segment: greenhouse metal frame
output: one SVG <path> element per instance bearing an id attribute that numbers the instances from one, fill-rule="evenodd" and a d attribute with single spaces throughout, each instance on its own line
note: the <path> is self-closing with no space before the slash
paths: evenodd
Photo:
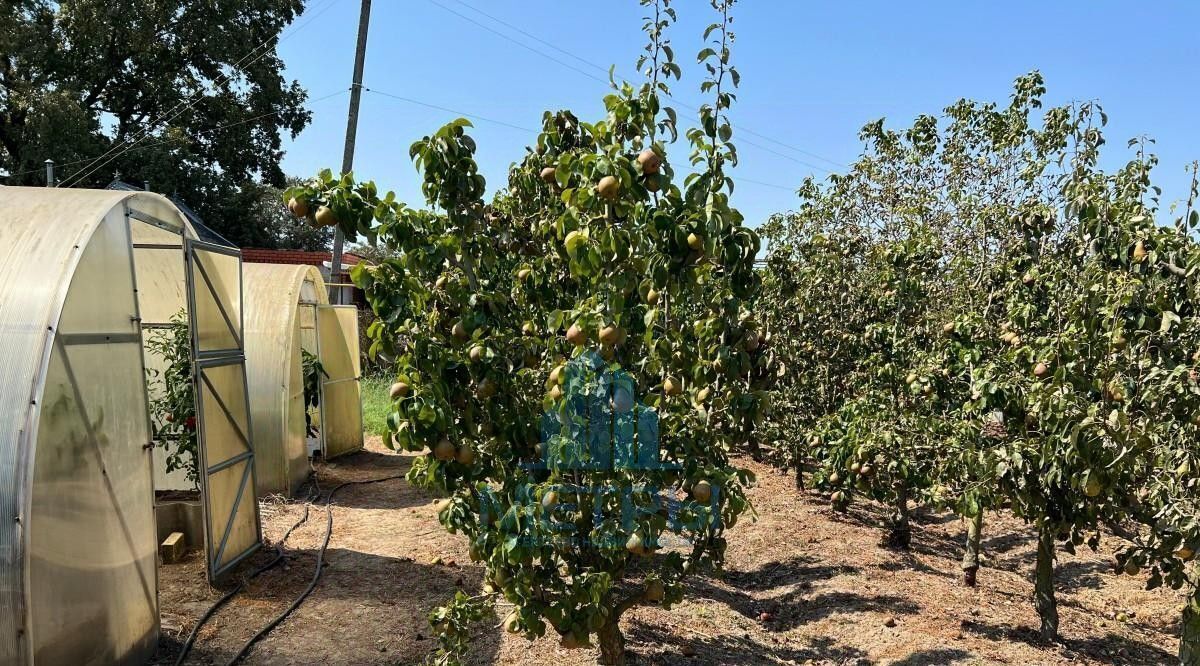
<path id="1" fill-rule="evenodd" d="M 215 579 L 259 547 L 261 530 L 253 480 L 253 452 L 241 336 L 228 313 L 241 306 L 240 259 L 236 250 L 197 241 L 195 229 L 170 201 L 155 194 L 127 191 L 0 187 L 0 332 L 6 344 L 0 345 L 0 514 L 13 517 L 0 522 L 0 663 L 144 663 L 156 649 L 159 626 L 152 428 L 145 367 L 154 360 L 144 347 L 144 330 L 159 324 L 152 313 L 173 312 L 187 301 L 194 361 L 208 574 Z"/>

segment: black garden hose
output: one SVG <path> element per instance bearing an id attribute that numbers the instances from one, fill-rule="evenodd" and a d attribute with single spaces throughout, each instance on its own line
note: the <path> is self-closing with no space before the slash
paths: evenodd
<path id="1" fill-rule="evenodd" d="M 333 519 L 331 505 L 333 497 L 342 488 L 353 485 L 371 484 L 404 478 L 404 475 L 393 475 L 380 478 L 343 482 L 332 489 L 326 498 L 324 505 L 327 516 L 326 532 L 321 546 L 318 552 L 316 566 L 313 577 L 306 589 L 283 611 L 268 624 L 251 637 L 231 659 L 227 662 L 227 666 L 232 666 L 242 659 L 248 652 L 252 645 L 276 627 L 290 614 L 312 593 L 319 581 L 323 572 L 325 554 L 331 539 L 333 523 Z"/>

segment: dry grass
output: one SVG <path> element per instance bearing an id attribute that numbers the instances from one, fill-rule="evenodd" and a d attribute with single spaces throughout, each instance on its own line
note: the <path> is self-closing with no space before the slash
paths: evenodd
<path id="1" fill-rule="evenodd" d="M 1036 638 L 1036 617 L 1030 599 L 1034 532 L 1009 516 L 991 516 L 984 532 L 986 561 L 976 589 L 961 587 L 958 560 L 965 530 L 951 515 L 919 514 L 912 552 L 898 553 L 878 548 L 880 512 L 873 506 L 855 505 L 849 514 L 835 514 L 820 497 L 795 492 L 790 478 L 751 461 L 742 461 L 761 476 L 751 493 L 759 518 L 731 529 L 727 571 L 722 577 L 701 577 L 691 582 L 687 600 L 669 612 L 655 607 L 634 608 L 622 624 L 638 664 L 1164 664 L 1173 661 L 1181 602 L 1173 592 L 1142 590 L 1143 580 L 1111 575 L 1111 538 L 1100 553 L 1059 554 L 1059 594 L 1064 642 L 1047 646 Z M 250 664 L 418 664 L 435 645 L 424 616 L 460 587 L 472 592 L 479 589 L 482 570 L 468 561 L 464 540 L 440 530 L 429 497 L 400 480 L 347 488 L 337 496 L 327 571 L 310 599 L 250 653 Z M 313 510 L 311 519 L 290 538 L 288 565 L 264 575 L 216 616 L 202 633 L 188 664 L 221 663 L 308 584 L 325 526 L 324 511 Z M 178 643 L 219 592 L 206 586 L 199 557 L 193 554 L 185 563 L 163 567 L 161 597 L 164 626 L 162 660 L 169 664 Z M 564 651 L 549 637 L 530 643 L 497 630 L 494 621 L 478 628 L 470 664 L 592 664 L 594 651 Z M 367 450 L 322 467 L 319 477 L 323 490 L 343 480 L 374 478 L 404 471 L 410 458 L 385 451 L 374 437 Z M 263 511 L 266 538 L 277 538 L 303 513 L 301 504 L 274 502 Z M 1119 610 L 1134 615 L 1129 624 L 1108 620 Z"/>

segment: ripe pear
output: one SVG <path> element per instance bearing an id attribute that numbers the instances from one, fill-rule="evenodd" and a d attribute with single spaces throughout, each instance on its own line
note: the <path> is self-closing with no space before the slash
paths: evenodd
<path id="1" fill-rule="evenodd" d="M 317 225 L 329 227 L 330 226 L 337 226 L 339 223 L 333 211 L 329 208 L 325 206 L 321 206 L 316 210 L 315 219 Z"/>
<path id="2" fill-rule="evenodd" d="M 1140 263 L 1147 259 L 1148 253 L 1143 240 L 1138 240 L 1135 245 L 1132 255 L 1133 261 L 1136 263 Z"/>
<path id="3" fill-rule="evenodd" d="M 306 218 L 309 212 L 309 206 L 307 201 L 293 197 L 289 200 L 287 205 L 291 213 L 297 218 Z"/>
<path id="4" fill-rule="evenodd" d="M 462 321 L 458 321 L 453 325 L 451 333 L 456 340 L 460 342 L 467 340 L 469 336 L 465 326 Z"/>
<path id="5" fill-rule="evenodd" d="M 565 378 L 565 365 L 559 365 L 552 370 L 549 377 L 550 383 L 556 385 L 561 385 Z"/>
<path id="6" fill-rule="evenodd" d="M 443 438 L 434 446 L 433 453 L 435 458 L 441 461 L 448 461 L 454 458 L 456 454 L 456 449 L 452 442 L 447 438 Z"/>
<path id="7" fill-rule="evenodd" d="M 389 395 L 392 400 L 405 397 L 409 394 L 410 388 L 408 384 L 404 382 L 397 382 L 392 384 L 389 390 Z"/>
<path id="8" fill-rule="evenodd" d="M 563 394 L 562 388 L 558 385 L 554 385 L 551 389 L 549 393 L 549 397 L 553 400 L 557 400 L 561 398 Z"/>
<path id="9" fill-rule="evenodd" d="M 455 458 L 457 462 L 465 466 L 469 466 L 475 461 L 475 452 L 473 447 L 469 445 L 464 445 L 458 449 Z"/>
<path id="10" fill-rule="evenodd" d="M 531 322 L 526 321 L 522 326 L 522 333 L 527 336 L 531 336 L 536 334 L 536 326 Z"/>
<path id="11" fill-rule="evenodd" d="M 1047 365 L 1043 362 L 1038 362 L 1035 366 L 1033 370 L 1034 375 L 1039 378 L 1043 378 L 1049 373 L 1049 369 Z"/>
<path id="12" fill-rule="evenodd" d="M 660 295 L 658 291 L 652 288 L 646 293 L 646 303 L 652 306 L 657 305 L 660 299 Z"/>
<path id="13" fill-rule="evenodd" d="M 573 324 L 567 331 L 566 336 L 569 342 L 576 346 L 583 346 L 587 341 L 587 332 L 582 327 L 577 324 Z"/>
<path id="14" fill-rule="evenodd" d="M 943 325 L 942 329 L 944 333 L 949 334 L 953 333 L 955 330 L 955 324 L 952 322 L 948 322 Z"/>
<path id="15" fill-rule="evenodd" d="M 598 194 L 603 198 L 611 201 L 616 199 L 620 190 L 620 182 L 615 176 L 604 176 L 599 182 L 596 187 Z"/>
<path id="16" fill-rule="evenodd" d="M 484 347 L 480 345 L 476 345 L 471 347 L 468 353 L 469 358 L 473 362 L 478 362 L 482 359 L 484 354 Z"/>
<path id="17" fill-rule="evenodd" d="M 540 178 L 545 182 L 552 185 L 556 184 L 556 171 L 554 167 L 546 166 L 540 172 Z"/>
<path id="18" fill-rule="evenodd" d="M 1100 480 L 1095 475 L 1089 474 L 1084 490 L 1086 495 L 1091 498 L 1097 497 L 1101 493 L 1102 487 Z"/>
<path id="19" fill-rule="evenodd" d="M 653 193 L 660 191 L 661 187 L 661 183 L 658 176 L 650 176 L 645 179 L 645 188 L 648 192 Z"/>
<path id="20" fill-rule="evenodd" d="M 637 158 L 637 162 L 641 168 L 644 175 L 654 175 L 659 173 L 662 162 L 662 159 L 653 149 L 647 148 L 640 153 Z"/>
<path id="21" fill-rule="evenodd" d="M 629 537 L 625 546 L 629 552 L 643 557 L 648 556 L 652 553 L 652 549 L 647 546 L 644 538 L 641 533 L 634 531 Z"/>
<path id="22" fill-rule="evenodd" d="M 675 378 L 669 376 L 664 379 L 663 386 L 665 395 L 670 396 L 676 396 L 682 393 L 683 389 L 682 384 Z"/>
<path id="23" fill-rule="evenodd" d="M 598 338 L 602 344 L 613 345 L 617 344 L 621 336 L 619 327 L 612 325 L 602 327 L 599 331 Z"/>
<path id="24" fill-rule="evenodd" d="M 702 237 L 695 233 L 689 233 L 687 240 L 687 244 L 690 249 L 697 252 L 702 250 L 704 246 L 704 241 Z"/>
<path id="25" fill-rule="evenodd" d="M 710 502 L 712 495 L 712 488 L 710 483 L 706 480 L 699 480 L 692 488 L 692 495 L 694 500 L 703 504 Z"/>
<path id="26" fill-rule="evenodd" d="M 517 276 L 519 280 L 523 281 L 527 280 L 531 273 L 531 269 L 523 268 L 518 271 Z"/>
<path id="27" fill-rule="evenodd" d="M 548 510 L 552 510 L 558 503 L 558 495 L 557 491 L 551 490 L 543 495 L 541 503 L 543 507 Z"/>
<path id="28" fill-rule="evenodd" d="M 504 627 L 507 632 L 511 634 L 517 634 L 521 633 L 520 626 L 520 617 L 518 611 L 514 609 L 507 616 L 504 622 Z"/>

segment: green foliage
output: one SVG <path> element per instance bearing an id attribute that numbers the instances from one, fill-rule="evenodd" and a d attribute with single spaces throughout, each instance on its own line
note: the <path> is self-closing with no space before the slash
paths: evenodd
<path id="1" fill-rule="evenodd" d="M 211 227 L 239 246 L 263 245 L 273 233 L 248 222 L 247 212 L 262 198 L 254 180 L 283 186 L 281 132 L 298 133 L 309 123 L 303 88 L 280 77 L 284 67 L 275 50 L 280 33 L 303 8 L 303 0 L 240 0 L 137 2 L 130 0 L 19 0 L 0 8 L 0 172 L 7 172 L 9 185 L 43 185 L 43 161 L 49 157 L 59 163 L 58 177 L 73 186 L 103 187 L 116 175 L 135 182 L 149 181 L 156 191 L 175 193 L 193 207 Z M 115 158 L 85 175 L 91 161 L 123 143 Z"/>
<path id="2" fill-rule="evenodd" d="M 1183 564 L 1197 538 L 1192 485 L 1182 481 L 1193 468 L 1200 395 L 1196 380 L 1195 270 L 1200 252 L 1191 234 L 1198 221 L 1191 205 L 1174 227 L 1156 225 L 1157 192 L 1148 178 L 1155 159 L 1141 150 L 1123 169 L 1107 174 L 1097 166 L 1106 118 L 1097 105 L 1087 103 L 1047 109 L 1036 119 L 1045 90 L 1039 74 L 1018 78 L 1008 106 L 961 101 L 947 108 L 942 120 L 922 115 L 909 130 L 897 132 L 876 121 L 862 129 L 867 150 L 846 174 L 803 184 L 799 210 L 773 219 L 764 231 L 770 246 L 761 308 L 786 369 L 770 430 L 785 437 L 781 464 L 816 463 L 816 482 L 832 491 L 837 505 L 859 493 L 903 505 L 908 495 L 970 515 L 1003 504 L 1069 551 L 1082 544 L 1097 547 L 1101 525 L 1121 529 L 1131 518 L 1143 524 L 1136 546 L 1122 551 L 1117 565 L 1131 572 L 1151 564 L 1150 585 L 1187 583 Z M 1039 549 L 1039 607 L 1047 637 L 1058 630 L 1050 577 L 1053 548 Z"/>
<path id="3" fill-rule="evenodd" d="M 666 2 L 653 2 L 655 17 L 647 17 L 649 80 L 638 89 L 620 84 L 604 99 L 607 115 L 596 122 L 582 122 L 569 112 L 546 113 L 536 146 L 510 170 L 508 188 L 487 204 L 467 120 L 456 120 L 410 147 L 430 210 L 411 209 L 369 183 L 323 171 L 313 182 L 285 193 L 307 203 L 309 212 L 327 206 L 347 234 L 374 237 L 388 250 L 379 266 L 359 265 L 353 275 L 379 319 L 369 329 L 373 351 L 397 358 L 388 441 L 399 449 L 429 452 L 414 461 L 409 480 L 448 493 L 438 513 L 444 527 L 469 538 L 472 557 L 487 566 L 489 589 L 514 605 L 505 627 L 533 638 L 553 627 L 567 648 L 598 641 L 606 664 L 624 660 L 618 621 L 623 611 L 641 602 L 671 605 L 683 597 L 682 578 L 699 567 L 723 562 L 726 531 L 748 507 L 743 488 L 753 476 L 731 465 L 728 452 L 752 428 L 768 400 L 758 381 L 770 357 L 747 304 L 760 282 L 752 267 L 759 241 L 727 199 L 731 184 L 723 165 L 737 161 L 726 116 L 736 78 L 729 65 L 729 3 L 715 3 L 722 21 L 709 31 L 717 51 L 709 59 L 711 105 L 690 137 L 695 170 L 678 186 L 659 130 L 674 138 L 675 113 L 659 106 L 666 80 L 679 72 L 662 34 L 675 14 Z M 562 446 L 578 423 L 571 397 L 599 385 L 565 368 L 568 359 L 600 359 L 596 377 L 616 372 L 632 380 L 637 397 L 600 396 L 616 412 L 655 415 L 659 457 L 649 466 L 580 468 L 563 464 Z M 687 520 L 674 520 L 667 506 L 688 498 L 680 512 Z M 566 538 L 549 527 L 554 523 L 573 527 L 576 538 Z M 543 441 L 543 418 L 556 425 L 557 433 Z M 458 611 L 450 605 L 435 618 L 441 622 Z"/>
<path id="4" fill-rule="evenodd" d="M 320 407 L 321 384 L 322 378 L 329 378 L 328 374 L 317 357 L 306 350 L 301 350 L 301 361 L 306 428 L 307 437 L 316 437 L 318 430 L 312 425 L 312 413 Z"/>
<path id="5" fill-rule="evenodd" d="M 145 347 L 164 363 L 162 369 L 147 368 L 147 381 L 150 398 L 150 409 L 154 440 L 166 453 L 166 469 L 168 473 L 185 469 L 187 479 L 199 487 L 199 466 L 194 376 L 192 368 L 190 331 L 186 314 L 182 310 L 171 318 L 169 327 L 150 331 L 145 338 Z"/>

